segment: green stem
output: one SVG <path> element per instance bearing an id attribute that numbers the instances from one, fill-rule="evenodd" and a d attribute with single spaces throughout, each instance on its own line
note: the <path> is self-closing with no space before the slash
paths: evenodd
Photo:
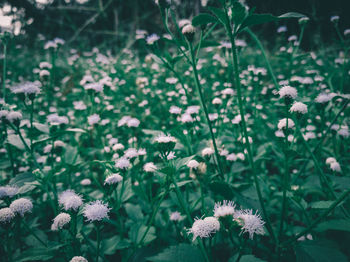
<path id="1" fill-rule="evenodd" d="M 245 119 L 245 115 L 242 95 L 240 83 L 238 65 L 238 57 L 235 42 L 234 35 L 233 37 L 231 26 L 229 26 L 226 30 L 229 36 L 232 47 L 232 55 L 234 70 L 234 74 L 233 83 L 236 87 L 237 91 L 237 96 L 239 109 L 241 118 L 243 133 L 246 143 L 244 143 L 248 153 L 248 160 L 254 177 L 254 181 L 256 188 L 260 204 L 264 217 L 266 221 L 266 227 L 270 235 L 276 243 L 276 238 L 272 228 L 270 220 L 266 210 L 265 205 L 257 176 L 250 144 L 248 137 L 247 129 Z"/>
<path id="2" fill-rule="evenodd" d="M 101 239 L 100 232 L 100 226 L 99 224 L 95 224 L 97 239 L 96 257 L 96 262 L 100 261 L 99 260 L 100 246 Z"/>
<path id="3" fill-rule="evenodd" d="M 327 215 L 333 211 L 350 193 L 350 189 L 346 191 L 337 199 L 337 200 L 333 202 L 331 206 L 320 216 L 308 227 L 304 230 L 295 236 L 291 239 L 282 243 L 283 246 L 287 246 L 298 240 L 301 237 L 305 235 L 310 232 L 311 228 L 312 229 L 320 223 L 323 219 L 327 217 Z"/>
<path id="4" fill-rule="evenodd" d="M 34 233 L 34 232 L 22 218 L 21 222 L 22 220 L 22 223 L 29 232 L 42 244 L 46 247 L 47 247 L 47 244 L 36 235 L 36 233 Z"/>
<path id="5" fill-rule="evenodd" d="M 204 98 L 202 89 L 201 85 L 199 81 L 198 72 L 196 66 L 196 59 L 194 55 L 192 44 L 188 41 L 187 41 L 190 52 L 191 61 L 191 65 L 193 70 L 193 73 L 197 90 L 199 95 L 200 100 L 202 109 L 205 115 L 209 129 L 211 135 L 211 139 L 213 144 L 214 149 L 219 173 L 222 179 L 224 179 L 224 175 L 223 170 L 221 163 L 219 154 L 216 143 L 215 138 L 212 127 L 211 122 L 209 118 L 208 111 L 204 101 Z"/>
<path id="6" fill-rule="evenodd" d="M 307 151 L 310 155 L 318 172 L 320 176 L 319 175 L 321 185 L 322 185 L 322 181 L 324 182 L 331 194 L 334 199 L 336 199 L 336 196 L 334 191 L 327 178 L 319 164 L 318 161 L 315 156 L 310 147 L 304 138 L 302 132 L 301 132 L 299 123 L 294 117 L 296 127 L 300 137 Z M 346 217 L 349 217 L 349 214 L 343 206 L 341 206 L 341 208 L 343 212 Z"/>
<path id="7" fill-rule="evenodd" d="M 257 36 L 248 28 L 246 28 L 245 31 L 251 36 L 258 46 L 262 53 L 264 59 L 267 66 L 268 71 L 272 79 L 276 89 L 279 90 L 280 87 L 277 81 L 277 79 L 274 73 L 273 72 L 272 67 L 267 57 L 265 50 Z"/>
<path id="8" fill-rule="evenodd" d="M 4 103 L 6 103 L 6 71 L 7 49 L 7 41 L 5 38 L 3 41 L 3 50 L 4 54 L 3 65 L 2 80 L 3 94 Z"/>

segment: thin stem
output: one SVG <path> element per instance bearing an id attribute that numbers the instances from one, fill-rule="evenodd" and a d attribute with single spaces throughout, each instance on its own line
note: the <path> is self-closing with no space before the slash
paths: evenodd
<path id="1" fill-rule="evenodd" d="M 231 42 L 232 48 L 232 55 L 234 70 L 234 74 L 233 83 L 235 84 L 237 91 L 237 96 L 239 109 L 240 113 L 243 132 L 244 137 L 246 143 L 244 143 L 248 154 L 248 160 L 254 177 L 254 181 L 256 188 L 261 208 L 262 208 L 263 214 L 266 221 L 266 227 L 270 235 L 276 243 L 276 238 L 272 228 L 270 220 L 266 210 L 265 205 L 259 183 L 254 163 L 253 157 L 249 140 L 247 130 L 245 119 L 245 115 L 242 95 L 239 76 L 238 63 L 238 58 L 236 46 L 234 37 L 232 34 L 232 30 L 230 26 L 226 30 L 229 36 Z"/>
<path id="2" fill-rule="evenodd" d="M 97 248 L 96 255 L 96 262 L 100 261 L 99 260 L 100 246 L 101 239 L 100 232 L 100 226 L 97 224 L 95 224 L 96 231 L 97 237 L 97 246 L 96 250 Z"/>
<path id="3" fill-rule="evenodd" d="M 6 103 L 6 71 L 7 49 L 7 41 L 5 38 L 3 41 L 3 53 L 4 51 L 3 66 L 2 79 L 3 95 L 4 103 Z"/>
<path id="4" fill-rule="evenodd" d="M 47 244 L 36 235 L 36 233 L 34 233 L 34 232 L 22 218 L 21 222 L 22 220 L 22 223 L 29 232 L 42 244 L 46 247 L 47 247 Z"/>
<path id="5" fill-rule="evenodd" d="M 224 177 L 223 168 L 222 168 L 219 154 L 216 143 L 215 138 L 212 127 L 211 122 L 209 118 L 208 111 L 204 101 L 204 98 L 202 89 L 201 85 L 199 81 L 198 72 L 196 66 L 196 59 L 194 55 L 192 44 L 188 41 L 187 42 L 189 47 L 191 59 L 191 64 L 193 69 L 193 73 L 197 90 L 200 98 L 201 106 L 205 115 L 209 129 L 211 135 L 211 139 L 213 144 L 214 149 L 217 162 L 217 165 L 219 173 L 222 179 L 224 179 Z"/>
<path id="6" fill-rule="evenodd" d="M 264 59 L 267 66 L 268 71 L 270 75 L 271 76 L 276 89 L 278 90 L 279 89 L 279 85 L 277 81 L 277 79 L 274 73 L 273 72 L 272 67 L 267 57 L 265 50 L 257 36 L 248 28 L 246 28 L 245 31 L 251 36 L 258 46 L 262 53 Z"/>
<path id="7" fill-rule="evenodd" d="M 310 232 L 311 228 L 312 229 L 320 223 L 323 219 L 327 217 L 327 215 L 333 211 L 341 202 L 347 198 L 350 193 L 350 189 L 346 191 L 337 199 L 337 200 L 333 202 L 331 206 L 320 216 L 308 227 L 304 230 L 295 236 L 291 239 L 282 243 L 283 246 L 287 246 L 298 240 L 301 237 L 305 235 Z"/>
<path id="8" fill-rule="evenodd" d="M 300 129 L 300 126 L 297 120 L 295 118 L 296 127 L 300 137 L 307 151 L 310 155 L 318 172 L 320 175 L 320 184 L 323 180 L 324 183 L 327 187 L 331 194 L 334 199 L 336 199 L 336 196 L 334 191 L 327 178 L 319 164 L 318 161 L 315 156 L 310 147 L 303 136 L 303 135 Z M 349 217 L 349 214 L 343 206 L 341 206 L 341 208 L 345 216 Z M 322 177 L 322 181 L 321 179 Z"/>

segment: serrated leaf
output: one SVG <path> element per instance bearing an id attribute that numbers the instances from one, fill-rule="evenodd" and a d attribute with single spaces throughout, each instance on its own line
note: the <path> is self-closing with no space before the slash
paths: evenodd
<path id="1" fill-rule="evenodd" d="M 196 16 L 192 19 L 192 25 L 194 26 L 198 26 L 205 25 L 210 23 L 214 23 L 218 22 L 217 18 L 209 14 L 208 14 L 203 13 Z"/>
<path id="2" fill-rule="evenodd" d="M 171 246 L 167 248 L 160 253 L 154 256 L 150 257 L 147 258 L 148 261 L 155 262 L 179 262 L 177 261 L 186 262 L 199 262 L 204 261 L 204 259 L 201 254 L 201 253 L 197 247 L 193 245 L 185 244 L 181 244 L 176 246 Z"/>

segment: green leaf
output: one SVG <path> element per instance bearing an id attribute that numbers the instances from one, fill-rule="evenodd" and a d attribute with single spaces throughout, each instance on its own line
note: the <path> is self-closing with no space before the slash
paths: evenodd
<path id="1" fill-rule="evenodd" d="M 129 236 L 133 243 L 140 243 L 141 240 L 147 229 L 147 226 L 143 225 L 136 225 L 132 227 L 129 233 Z M 143 240 L 143 244 L 145 244 L 149 243 L 155 239 L 156 239 L 155 231 L 155 227 L 151 226 Z"/>
<path id="2" fill-rule="evenodd" d="M 69 132 L 80 133 L 87 133 L 84 129 L 78 128 L 69 128 L 65 130 L 65 132 Z"/>
<path id="3" fill-rule="evenodd" d="M 319 201 L 311 203 L 311 208 L 318 209 L 326 209 L 330 207 L 334 202 L 335 201 Z"/>
<path id="4" fill-rule="evenodd" d="M 333 242 L 327 241 L 303 241 L 298 243 L 295 250 L 296 254 L 296 262 L 333 262 L 335 261 L 340 262 L 347 262 L 348 260 L 345 255 L 338 250 Z"/>
<path id="5" fill-rule="evenodd" d="M 265 23 L 274 21 L 278 21 L 283 19 L 296 18 L 300 18 L 305 16 L 299 13 L 291 12 L 290 13 L 286 13 L 282 15 L 278 16 L 275 16 L 271 14 L 253 14 L 247 17 L 243 22 L 239 30 L 240 31 L 241 31 L 246 27 Z"/>
<path id="6" fill-rule="evenodd" d="M 184 166 L 187 165 L 190 160 L 192 160 L 192 158 L 196 155 L 193 155 L 188 157 L 182 158 L 175 160 L 175 168 L 178 169 L 179 169 Z"/>
<path id="7" fill-rule="evenodd" d="M 110 238 L 102 240 L 101 246 L 102 252 L 103 254 L 108 255 L 112 255 L 118 250 L 124 249 L 130 246 L 130 245 L 129 241 L 125 240 L 121 240 L 120 236 L 117 235 Z"/>
<path id="8" fill-rule="evenodd" d="M 160 253 L 154 256 L 150 257 L 147 258 L 148 261 L 155 262 L 176 262 L 180 261 L 183 262 L 199 262 L 204 261 L 204 260 L 199 250 L 196 246 L 187 244 L 182 244 L 175 246 L 171 246 L 167 248 Z"/>
<path id="9" fill-rule="evenodd" d="M 350 232 L 350 220 L 348 219 L 339 219 L 335 220 L 332 220 L 320 223 L 316 228 L 316 230 L 321 232 L 324 231 L 330 230 L 345 231 Z"/>
<path id="10" fill-rule="evenodd" d="M 213 16 L 209 14 L 208 14 L 203 13 L 196 16 L 192 19 L 192 25 L 194 26 L 198 26 L 205 25 L 211 23 L 215 23 L 219 21 Z"/>
<path id="11" fill-rule="evenodd" d="M 243 20 L 244 20 L 247 15 L 247 11 L 243 4 L 237 1 L 238 2 L 234 2 L 232 8 L 232 18 L 235 24 L 237 25 L 241 24 Z"/>
<path id="12" fill-rule="evenodd" d="M 132 220 L 136 222 L 138 221 L 142 221 L 144 217 L 141 207 L 137 205 L 129 204 L 131 203 L 126 203 L 124 206 L 125 210 L 127 214 Z"/>
<path id="13" fill-rule="evenodd" d="M 223 26 L 226 27 L 228 22 L 227 19 L 225 12 L 223 10 L 213 7 L 208 7 L 208 8 L 216 17 Z"/>
<path id="14" fill-rule="evenodd" d="M 12 145 L 21 150 L 25 150 L 25 146 L 18 135 L 12 134 L 8 136 L 8 143 Z M 24 139 L 27 144 L 27 145 L 31 143 L 30 142 L 28 139 L 24 138 Z"/>
<path id="15" fill-rule="evenodd" d="M 253 255 L 243 255 L 240 260 L 240 262 L 262 262 L 265 261 L 258 258 Z"/>
<path id="16" fill-rule="evenodd" d="M 38 130 L 44 133 L 48 133 L 47 134 L 49 133 L 49 129 L 48 125 L 35 122 L 33 122 L 33 126 Z"/>
<path id="17" fill-rule="evenodd" d="M 78 149 L 76 147 L 68 146 L 66 147 L 65 156 L 65 162 L 70 165 L 74 165 L 76 161 L 78 154 Z"/>
<path id="18" fill-rule="evenodd" d="M 9 184 L 13 186 L 21 187 L 25 185 L 27 183 L 34 182 L 35 180 L 35 176 L 30 172 L 24 172 L 26 173 L 21 173 L 17 175 L 9 181 Z"/>

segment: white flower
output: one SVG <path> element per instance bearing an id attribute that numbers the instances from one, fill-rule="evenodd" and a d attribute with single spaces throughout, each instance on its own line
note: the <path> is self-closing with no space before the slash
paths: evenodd
<path id="1" fill-rule="evenodd" d="M 64 116 L 59 116 L 55 113 L 56 114 L 51 114 L 47 116 L 47 121 L 52 125 L 68 124 L 69 122 L 68 118 Z"/>
<path id="2" fill-rule="evenodd" d="M 256 213 L 254 214 L 253 215 L 252 210 L 242 210 L 237 212 L 236 212 L 234 216 L 234 220 L 242 227 L 242 232 L 248 232 L 249 234 L 250 239 L 252 239 L 254 235 L 254 234 L 258 234 L 262 235 L 265 233 L 263 225 L 266 223 L 261 219 L 260 215 Z"/>
<path id="3" fill-rule="evenodd" d="M 85 84 L 84 87 L 85 90 L 93 90 L 98 93 L 102 92 L 103 90 L 103 85 L 99 83 L 87 83 L 89 84 Z"/>
<path id="4" fill-rule="evenodd" d="M 330 21 L 334 23 L 334 22 L 338 22 L 339 20 L 339 16 L 337 15 L 333 16 L 331 16 Z"/>
<path id="5" fill-rule="evenodd" d="M 53 223 L 51 227 L 51 230 L 56 231 L 63 228 L 63 227 L 71 221 L 71 216 L 69 214 L 65 213 L 60 213 L 54 218 Z"/>
<path id="6" fill-rule="evenodd" d="M 230 153 L 232 154 L 228 154 L 226 157 L 226 160 L 229 161 L 236 161 L 237 159 L 237 157 L 235 153 Z"/>
<path id="7" fill-rule="evenodd" d="M 193 223 L 192 227 L 188 232 L 192 234 L 193 234 L 193 241 L 198 237 L 202 238 L 206 238 L 211 236 L 211 234 L 216 232 L 216 231 L 220 229 L 220 224 L 218 220 L 214 217 L 209 217 L 205 219 L 198 219 Z"/>
<path id="8" fill-rule="evenodd" d="M 75 111 L 76 110 L 83 110 L 87 109 L 87 106 L 85 105 L 83 101 L 74 101 L 73 103 Z"/>
<path id="9" fill-rule="evenodd" d="M 337 162 L 335 158 L 333 157 L 328 157 L 326 160 L 326 164 L 330 164 L 329 165 L 334 162 Z"/>
<path id="10" fill-rule="evenodd" d="M 182 34 L 191 34 L 195 33 L 195 29 L 192 24 L 186 24 L 182 29 Z"/>
<path id="11" fill-rule="evenodd" d="M 171 106 L 169 110 L 170 113 L 173 114 L 180 114 L 182 110 L 182 109 L 176 106 Z"/>
<path id="12" fill-rule="evenodd" d="M 62 205 L 64 210 L 69 211 L 67 210 L 72 210 L 76 211 L 83 203 L 82 198 L 72 190 L 71 191 L 70 189 L 65 191 L 60 194 L 58 200 L 60 205 Z"/>
<path id="13" fill-rule="evenodd" d="M 7 207 L 5 208 L 1 208 L 0 211 L 0 223 L 7 223 L 11 221 L 15 216 L 15 214 L 12 210 L 12 209 Z"/>
<path id="14" fill-rule="evenodd" d="M 86 186 L 91 184 L 91 180 L 87 178 L 85 179 L 83 179 L 80 183 L 81 185 Z"/>
<path id="15" fill-rule="evenodd" d="M 100 120 L 100 116 L 97 114 L 92 114 L 94 115 L 90 115 L 88 118 L 88 121 L 89 125 L 93 125 L 98 123 Z"/>
<path id="16" fill-rule="evenodd" d="M 282 118 L 284 119 L 279 120 L 278 126 L 278 130 L 279 129 L 281 130 L 286 128 L 287 126 L 287 118 Z M 295 125 L 293 120 L 288 118 L 288 128 L 293 128 Z"/>
<path id="17" fill-rule="evenodd" d="M 198 161 L 194 160 L 190 160 L 187 164 L 187 168 L 188 167 L 192 169 L 196 169 L 199 165 Z"/>
<path id="18" fill-rule="evenodd" d="M 29 199 L 24 198 L 20 198 L 18 199 L 13 201 L 10 206 L 11 210 L 15 213 L 17 213 L 23 217 L 25 213 L 31 212 L 33 208 L 33 204 L 32 203 Z"/>
<path id="19" fill-rule="evenodd" d="M 308 112 L 307 105 L 303 104 L 305 103 L 299 102 L 294 102 L 294 103 L 290 109 L 290 112 L 295 112 L 303 114 L 306 114 Z"/>
<path id="20" fill-rule="evenodd" d="M 11 111 L 6 115 L 6 119 L 11 122 L 18 121 L 22 119 L 22 114 L 20 112 L 16 111 Z"/>
<path id="21" fill-rule="evenodd" d="M 224 200 L 222 204 L 221 202 L 215 203 L 214 210 L 214 216 L 220 218 L 218 217 L 223 217 L 231 215 L 232 216 L 234 215 L 235 211 L 235 205 L 233 201 L 230 201 Z"/>
<path id="22" fill-rule="evenodd" d="M 179 28 L 181 28 L 185 26 L 186 25 L 191 24 L 191 21 L 187 19 L 182 19 L 178 21 Z"/>
<path id="23" fill-rule="evenodd" d="M 195 119 L 190 115 L 191 114 L 186 113 L 182 115 L 181 116 L 181 122 L 184 123 L 189 123 L 194 122 Z"/>
<path id="24" fill-rule="evenodd" d="M 138 151 L 134 148 L 131 148 L 127 149 L 124 153 L 124 157 L 129 159 L 134 158 L 138 156 Z"/>
<path id="25" fill-rule="evenodd" d="M 172 212 L 170 216 L 170 220 L 173 221 L 180 221 L 182 218 L 181 214 L 179 213 L 181 212 L 176 211 L 174 212 Z"/>
<path id="26" fill-rule="evenodd" d="M 221 105 L 222 104 L 222 100 L 219 98 L 217 97 L 213 99 L 212 104 L 217 105 Z"/>
<path id="27" fill-rule="evenodd" d="M 16 195 L 18 191 L 18 187 L 8 185 L 6 186 L 1 186 L 0 189 L 0 199 L 6 197 L 12 198 L 12 197 Z"/>
<path id="28" fill-rule="evenodd" d="M 116 184 L 122 181 L 123 179 L 123 177 L 117 173 L 116 173 L 114 174 L 113 174 L 109 176 L 105 179 L 104 184 L 110 184 L 108 185 L 115 184 Z"/>
<path id="29" fill-rule="evenodd" d="M 329 102 L 332 98 L 332 96 L 326 93 L 322 93 L 318 95 L 315 100 L 316 103 L 325 103 Z"/>
<path id="30" fill-rule="evenodd" d="M 201 153 L 202 153 L 203 158 L 205 156 L 209 156 L 213 154 L 214 154 L 215 151 L 213 151 L 215 150 L 209 147 L 205 148 L 204 148 Z"/>
<path id="31" fill-rule="evenodd" d="M 136 118 L 132 118 L 127 121 L 127 126 L 130 127 L 138 127 L 140 123 L 140 121 Z"/>
<path id="32" fill-rule="evenodd" d="M 175 152 L 172 151 L 168 153 L 170 154 L 167 155 L 167 160 L 171 160 L 175 158 L 176 156 L 175 157 Z"/>
<path id="33" fill-rule="evenodd" d="M 280 98 L 288 97 L 294 99 L 297 97 L 297 92 L 296 88 L 289 86 L 283 86 L 278 92 L 278 93 L 280 96 Z"/>
<path id="34" fill-rule="evenodd" d="M 146 163 L 143 167 L 143 170 L 146 172 L 155 172 L 157 170 L 157 166 L 152 162 L 148 162 L 150 163 Z"/>
<path id="35" fill-rule="evenodd" d="M 330 163 L 330 169 L 337 172 L 341 172 L 341 168 L 339 163 L 337 162 L 334 162 Z"/>
<path id="36" fill-rule="evenodd" d="M 176 138 L 170 135 L 160 134 L 162 135 L 160 135 L 154 139 L 155 142 L 162 143 L 168 143 L 172 142 L 175 143 L 177 142 Z"/>
<path id="37" fill-rule="evenodd" d="M 129 168 L 130 164 L 130 162 L 127 158 L 123 157 L 119 158 L 116 162 L 115 166 L 118 168 L 122 169 L 126 169 Z"/>
<path id="38" fill-rule="evenodd" d="M 69 261 L 72 262 L 88 262 L 88 260 L 81 256 L 75 256 Z"/>
<path id="39" fill-rule="evenodd" d="M 84 217 L 90 222 L 96 221 L 100 221 L 105 218 L 109 218 L 108 213 L 110 209 L 110 207 L 109 209 L 106 203 L 105 205 L 102 201 L 98 200 L 97 201 L 91 202 L 85 205 L 83 212 Z"/>
<path id="40" fill-rule="evenodd" d="M 200 106 L 190 106 L 186 109 L 186 113 L 189 114 L 198 114 L 199 112 Z"/>
<path id="41" fill-rule="evenodd" d="M 146 38 L 146 41 L 148 45 L 152 45 L 157 41 L 161 38 L 157 35 L 155 34 L 154 34 L 151 35 Z"/>

